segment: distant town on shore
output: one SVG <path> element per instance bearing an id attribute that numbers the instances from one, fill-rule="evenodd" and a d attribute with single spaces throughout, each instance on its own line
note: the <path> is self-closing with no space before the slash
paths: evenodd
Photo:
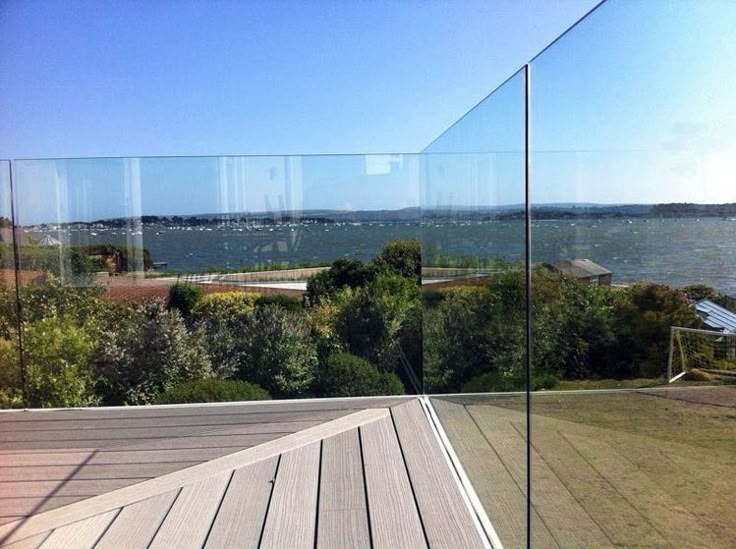
<path id="1" fill-rule="evenodd" d="M 218 225 L 224 222 L 258 225 L 302 224 L 369 223 L 401 223 L 427 221 L 444 221 L 458 219 L 469 221 L 486 221 L 523 219 L 526 213 L 522 204 L 500 206 L 447 206 L 413 207 L 391 210 L 296 210 L 253 212 L 211 213 L 184 215 L 149 215 L 93 220 L 29 224 L 28 227 L 63 226 L 79 225 L 85 226 L 124 227 L 134 221 L 144 225 L 183 226 L 197 226 Z M 736 203 L 712 204 L 680 203 L 611 205 L 562 203 L 558 204 L 541 204 L 531 209 L 533 219 L 542 220 L 565 219 L 649 218 L 663 218 L 736 217 Z M 6 217 L 0 217 L 0 227 L 10 227 L 11 221 Z"/>

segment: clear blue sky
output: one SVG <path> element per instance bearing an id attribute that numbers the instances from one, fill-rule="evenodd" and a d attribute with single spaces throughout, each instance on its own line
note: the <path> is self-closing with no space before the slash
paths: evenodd
<path id="1" fill-rule="evenodd" d="M 32 157 L 420 151 L 594 4 L 590 1 L 344 2 L 37 2 L 30 0 L 0 3 L 0 157 Z M 532 63 L 533 197 L 536 202 L 654 203 L 659 202 L 736 202 L 736 39 L 736 1 L 610 0 Z M 292 208 L 373 209 L 418 205 L 455 206 L 517 204 L 523 201 L 524 82 L 519 74 L 473 110 L 428 149 L 438 154 L 424 164 L 415 157 L 275 158 L 71 162 L 19 164 L 16 174 L 21 223 L 147 214 L 179 214 Z"/>
<path id="2" fill-rule="evenodd" d="M 0 158 L 156 155 L 417 152 L 595 4 L 598 0 L 249 0 L 245 1 L 127 0 L 3 0 L 0 11 Z"/>

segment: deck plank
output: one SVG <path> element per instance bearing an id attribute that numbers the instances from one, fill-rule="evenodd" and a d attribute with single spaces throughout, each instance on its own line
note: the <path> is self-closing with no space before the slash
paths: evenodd
<path id="1" fill-rule="evenodd" d="M 320 443 L 316 442 L 282 454 L 270 504 L 266 518 L 261 545 L 264 548 L 278 548 L 287 547 L 293 549 L 314 547 L 319 483 Z"/>
<path id="2" fill-rule="evenodd" d="M 214 549 L 238 546 L 242 548 L 257 547 L 264 524 L 275 477 L 278 457 L 273 457 L 236 470 L 234 474 L 213 524 L 205 546 Z"/>
<path id="3" fill-rule="evenodd" d="M 419 399 L 391 408 L 398 437 L 404 456 L 429 544 L 432 548 L 478 548 L 485 546 L 465 502 L 459 490 L 458 485 L 437 441 Z"/>
<path id="4" fill-rule="evenodd" d="M 214 403 L 198 405 L 176 405 L 155 407 L 151 406 L 136 406 L 112 408 L 82 408 L 47 410 L 0 411 L 0 428 L 8 423 L 36 422 L 40 420 L 59 421 L 70 421 L 74 420 L 97 421 L 109 419 L 132 419 L 149 418 L 218 416 L 231 414 L 240 415 L 259 413 L 265 414 L 272 413 L 344 410 L 350 413 L 363 409 L 388 407 L 412 397 L 397 397 L 377 398 L 329 399 L 307 401 L 293 400 L 292 401 L 225 404 Z"/>
<path id="5" fill-rule="evenodd" d="M 153 549 L 159 548 L 164 549 L 174 547 L 180 549 L 201 548 L 205 540 L 231 477 L 232 473 L 228 471 L 208 478 L 183 487 L 149 547 Z"/>
<path id="6" fill-rule="evenodd" d="M 350 410 L 318 410 L 306 412 L 279 412 L 232 415 L 205 415 L 200 418 L 180 418 L 176 417 L 150 418 L 142 418 L 135 420 L 126 420 L 131 426 L 122 426 L 106 420 L 88 421 L 81 420 L 73 421 L 50 421 L 24 422 L 20 425 L 10 423 L 0 430 L 2 445 L 6 442 L 43 440 L 50 441 L 84 441 L 88 440 L 97 441 L 134 438 L 159 438 L 215 432 L 229 427 L 304 421 L 327 421 L 350 413 Z"/>
<path id="7" fill-rule="evenodd" d="M 74 549 L 91 548 L 102 535 L 118 514 L 118 510 L 113 510 L 54 530 L 48 538 L 39 546 L 43 549 Z"/>
<path id="8" fill-rule="evenodd" d="M 174 490 L 146 500 L 124 507 L 109 527 L 95 547 L 95 549 L 138 549 L 149 545 L 173 504 L 180 491 Z"/>
<path id="9" fill-rule="evenodd" d="M 397 547 L 408 548 L 420 548 L 427 547 L 426 541 L 399 444 L 391 419 L 385 418 L 360 427 L 363 450 L 365 477 L 371 524 L 371 530 L 374 547 L 381 549 Z"/>
<path id="10" fill-rule="evenodd" d="M 147 479 L 142 478 L 138 479 L 106 479 L 84 480 L 54 481 L 32 481 L 8 482 L 0 484 L 0 498 L 15 498 L 20 494 L 29 497 L 46 497 L 52 493 L 56 496 L 84 496 L 88 497 L 118 489 Z"/>
<path id="11" fill-rule="evenodd" d="M 526 527 L 526 508 L 525 485 L 517 483 L 497 454 L 488 442 L 464 406 L 444 399 L 435 398 L 432 402 L 445 431 L 459 458 L 500 540 L 507 546 L 514 547 L 526 545 L 527 536 Z M 534 509 L 532 519 L 534 524 L 531 541 L 533 547 L 555 547 L 556 543 Z"/>
<path id="12" fill-rule="evenodd" d="M 49 509 L 50 499 L 57 500 L 57 505 L 64 505 L 76 502 L 85 497 L 83 496 L 61 496 L 52 498 L 44 497 L 23 497 L 5 498 L 0 501 L 0 514 L 4 515 L 13 515 L 24 516 Z"/>
<path id="13" fill-rule="evenodd" d="M 169 473 L 173 471 L 201 463 L 201 461 L 182 461 L 180 462 L 154 463 L 107 464 L 103 465 L 68 466 L 18 467 L 10 467 L 0 468 L 0 482 L 41 481 L 63 481 L 69 479 L 82 480 L 105 479 L 122 479 L 148 477 L 150 478 Z"/>
<path id="14" fill-rule="evenodd" d="M 347 547 L 358 549 L 370 547 L 370 538 L 360 444 L 358 430 L 354 429 L 323 440 L 317 540 L 317 548 L 340 549 Z"/>

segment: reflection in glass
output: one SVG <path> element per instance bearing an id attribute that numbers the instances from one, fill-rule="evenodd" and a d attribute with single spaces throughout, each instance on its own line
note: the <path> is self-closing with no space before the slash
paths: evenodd
<path id="1" fill-rule="evenodd" d="M 377 395 L 421 392 L 422 377 L 418 157 L 409 155 L 357 155 L 314 157 L 225 157 L 32 160 L 14 162 L 16 191 L 14 195 L 22 281 L 24 354 L 29 371 L 29 397 L 33 406 L 61 406 L 101 404 L 141 404 L 163 401 Z"/>
<path id="2" fill-rule="evenodd" d="M 18 315 L 16 295 L 16 280 L 14 252 L 14 238 L 12 222 L 10 162 L 0 160 L 0 408 L 18 407 L 23 405 L 22 374 L 20 360 Z"/>
<path id="3" fill-rule="evenodd" d="M 526 495 L 527 491 L 525 394 L 526 386 L 526 303 L 525 256 L 524 73 L 519 72 L 436 140 L 424 151 L 422 171 L 422 272 L 425 304 L 423 333 L 425 390 L 428 394 L 470 393 L 474 396 L 432 398 L 432 403 L 440 420 L 499 540 L 507 547 L 526 545 Z M 521 406 L 512 421 L 498 415 L 500 402 L 512 402 Z"/>
<path id="4" fill-rule="evenodd" d="M 735 293 L 736 191 L 732 179 L 736 146 L 733 78 L 723 78 L 736 68 L 736 47 L 729 37 L 736 20 L 736 6 L 728 2 L 607 2 L 532 62 L 533 193 L 532 220 L 534 378 L 546 378 L 554 391 L 534 393 L 532 405 L 532 500 L 536 513 L 531 524 L 536 535 L 549 535 L 561 546 L 733 546 L 736 536 L 736 515 L 727 509 L 736 492 L 723 478 L 733 477 L 734 426 L 725 419 L 736 405 L 729 319 L 736 320 Z"/>

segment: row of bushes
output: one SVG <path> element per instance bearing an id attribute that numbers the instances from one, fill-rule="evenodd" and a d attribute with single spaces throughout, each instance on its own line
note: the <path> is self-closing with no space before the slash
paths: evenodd
<path id="1" fill-rule="evenodd" d="M 310 305 L 281 295 L 267 296 L 237 292 L 203 295 L 196 287 L 179 284 L 172 287 L 167 305 L 158 298 L 139 304 L 119 304 L 104 298 L 101 287 L 67 287 L 51 274 L 21 289 L 23 346 L 27 377 L 25 388 L 31 406 L 52 407 L 96 405 L 145 404 L 160 401 L 244 398 L 403 394 L 406 358 L 400 351 L 408 310 L 421 302 L 414 274 L 409 279 L 380 257 L 368 266 L 374 274 L 364 287 L 336 287 Z M 6 288 L 0 294 L 0 406 L 21 405 L 22 388 L 16 342 L 18 335 L 13 293 Z M 396 244 L 390 245 L 386 256 L 395 253 Z"/>
<path id="2" fill-rule="evenodd" d="M 238 292 L 205 295 L 195 286 L 179 284 L 172 286 L 167 306 L 159 299 L 136 305 L 121 305 L 105 299 L 100 288 L 69 288 L 50 275 L 21 290 L 27 393 L 33 406 L 63 406 L 97 404 L 144 404 L 158 401 L 377 395 L 423 390 L 436 393 L 522 390 L 526 383 L 525 274 L 511 265 L 500 265 L 484 284 L 421 292 L 421 260 L 418 241 L 390 242 L 373 262 L 342 259 L 309 280 L 304 302 L 281 295 L 261 295 Z M 634 378 L 662 376 L 666 367 L 670 325 L 697 327 L 702 323 L 689 302 L 708 289 L 690 288 L 688 293 L 657 284 L 642 284 L 627 288 L 597 287 L 542 268 L 533 271 L 533 389 L 553 388 L 560 379 Z M 20 404 L 21 384 L 18 365 L 14 292 L 0 290 L 0 405 Z"/>
<path id="3" fill-rule="evenodd" d="M 670 326 L 699 327 L 701 322 L 685 292 L 657 284 L 640 284 L 627 288 L 597 286 L 540 268 L 533 272 L 532 330 L 534 335 L 532 342 L 532 389 L 553 388 L 559 379 L 583 379 L 659 377 L 666 373 Z M 434 392 L 523 390 L 526 385 L 526 331 L 525 280 L 523 272 L 508 270 L 491 278 L 485 286 L 451 288 L 427 296 L 424 312 L 424 371 L 427 390 Z"/>
<path id="4" fill-rule="evenodd" d="M 152 267 L 152 258 L 148 249 L 115 246 L 111 244 L 65 246 L 61 249 L 54 247 L 45 247 L 30 245 L 22 245 L 18 247 L 18 252 L 20 267 L 24 270 L 41 271 L 55 273 L 65 272 L 75 276 L 81 276 L 96 272 L 109 270 L 107 258 L 116 258 L 117 268 L 121 271 L 126 272 L 136 268 L 132 257 L 143 257 L 143 268 L 147 270 Z M 11 244 L 0 244 L 0 267 L 12 270 L 15 266 L 14 251 Z"/>

